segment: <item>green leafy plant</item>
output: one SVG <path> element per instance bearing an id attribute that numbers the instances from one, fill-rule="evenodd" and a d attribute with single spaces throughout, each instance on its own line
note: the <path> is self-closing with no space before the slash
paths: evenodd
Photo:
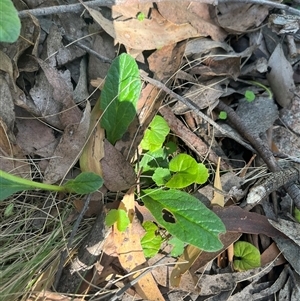
<path id="1" fill-rule="evenodd" d="M 13 194 L 17 192 L 22 191 L 37 189 L 52 191 L 61 192 L 69 192 L 81 194 L 85 194 L 93 192 L 100 188 L 102 186 L 103 182 L 102 178 L 94 173 L 86 172 L 79 174 L 75 179 L 67 181 L 63 186 L 46 184 L 25 179 L 5 172 L 0 169 L 0 201 L 1 201 Z"/>
<path id="2" fill-rule="evenodd" d="M 159 116 L 150 124 L 149 129 L 141 143 L 142 148 L 149 151 L 144 153 L 139 165 L 143 172 L 142 176 L 149 180 L 149 176 L 156 185 L 163 188 L 147 189 L 143 191 L 144 195 L 141 198 L 145 205 L 152 214 L 157 222 L 170 233 L 173 237 L 171 241 L 174 246 L 172 253 L 175 256 L 182 253 L 185 244 L 191 244 L 201 249 L 208 251 L 214 251 L 219 249 L 223 246 L 218 237 L 219 234 L 226 231 L 224 225 L 219 218 L 196 198 L 182 191 L 178 190 L 186 187 L 194 183 L 201 184 L 205 183 L 209 176 L 208 171 L 204 164 L 198 162 L 188 154 L 179 154 L 174 156 L 177 146 L 173 143 L 164 143 L 170 130 L 166 122 L 162 120 L 162 117 Z M 158 238 L 154 248 L 151 239 L 154 235 L 152 230 L 151 234 L 147 234 L 143 244 L 146 256 L 154 255 L 159 250 Z"/>
<path id="3" fill-rule="evenodd" d="M 247 90 L 246 89 L 245 96 L 246 100 L 249 102 L 251 102 L 255 100 L 255 95 L 253 91 Z"/>
<path id="4" fill-rule="evenodd" d="M 259 250 L 251 244 L 247 242 L 239 241 L 234 244 L 234 258 L 235 258 L 233 262 L 234 269 L 238 271 L 244 271 L 255 268 L 261 266 L 261 259 Z"/>
<path id="5" fill-rule="evenodd" d="M 114 59 L 109 69 L 101 95 L 100 100 L 100 107 L 103 112 L 100 124 L 106 131 L 107 139 L 113 144 L 122 137 L 122 136 L 126 131 L 129 125 L 133 120 L 136 114 L 136 106 L 141 90 L 141 83 L 138 66 L 135 61 L 130 55 L 124 53 Z"/>
<path id="6" fill-rule="evenodd" d="M 21 23 L 19 17 L 18 18 L 18 13 L 13 4 L 11 0 L 1 0 L 0 9 L 0 42 L 6 42 L 11 43 L 15 42 L 18 38 L 20 34 L 21 27 Z"/>
<path id="7" fill-rule="evenodd" d="M 144 172 L 148 172 L 147 175 L 151 174 L 152 179 L 157 186 L 164 186 L 170 188 L 175 188 L 180 189 L 188 186 L 193 183 L 202 184 L 206 182 L 208 178 L 208 171 L 204 164 L 195 162 L 197 161 L 189 155 L 185 154 L 180 154 L 174 157 L 169 161 L 168 156 L 176 151 L 176 145 L 173 143 L 169 143 L 163 146 L 165 140 L 170 130 L 169 126 L 163 118 L 157 115 L 150 124 L 141 143 L 142 148 L 149 151 L 145 153 L 139 164 L 140 168 L 142 168 Z"/>

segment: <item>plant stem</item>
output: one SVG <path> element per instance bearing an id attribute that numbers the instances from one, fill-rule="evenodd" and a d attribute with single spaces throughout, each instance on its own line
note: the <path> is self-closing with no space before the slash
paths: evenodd
<path id="1" fill-rule="evenodd" d="M 6 172 L 2 170 L 0 170 L 0 180 L 2 178 L 18 184 L 21 185 L 28 186 L 28 189 L 39 189 L 51 191 L 61 192 L 66 191 L 65 187 L 61 186 L 36 182 L 13 175 Z"/>

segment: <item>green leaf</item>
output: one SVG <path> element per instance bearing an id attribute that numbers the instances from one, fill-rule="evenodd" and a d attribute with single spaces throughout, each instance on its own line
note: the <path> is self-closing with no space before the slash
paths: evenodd
<path id="1" fill-rule="evenodd" d="M 166 187 L 172 188 L 176 188 L 180 189 L 188 186 L 193 183 L 197 183 L 202 184 L 206 182 L 208 178 L 208 171 L 206 167 L 202 164 L 198 164 L 195 159 L 190 156 L 186 154 L 179 154 L 170 161 L 169 166 L 170 171 L 177 173 L 172 176 L 172 178 L 166 183 Z"/>
<path id="2" fill-rule="evenodd" d="M 144 255 L 149 258 L 154 257 L 158 252 L 162 243 L 163 239 L 159 233 L 158 235 L 158 228 L 153 222 L 147 221 L 143 223 L 143 227 L 146 231 L 146 234 L 142 237 L 141 241 L 141 245 L 143 249 Z"/>
<path id="3" fill-rule="evenodd" d="M 203 184 L 206 183 L 207 180 L 209 176 L 208 170 L 204 164 L 200 163 L 196 164 L 198 165 L 198 171 L 197 176 L 195 180 L 195 183 L 199 184 Z"/>
<path id="4" fill-rule="evenodd" d="M 18 38 L 20 34 L 21 27 L 21 23 L 19 17 L 18 18 L 18 13 L 13 4 L 11 0 L 1 0 L 0 7 L 0 42 L 6 42 L 11 43 L 15 42 Z"/>
<path id="5" fill-rule="evenodd" d="M 98 175 L 94 173 L 90 172 L 82 172 L 82 173 L 78 175 L 75 179 L 70 180 L 64 185 L 63 186 L 67 191 L 72 192 L 79 194 L 87 194 L 96 191 L 103 186 L 103 179 Z"/>
<path id="6" fill-rule="evenodd" d="M 253 91 L 247 90 L 246 89 L 245 96 L 246 100 L 249 102 L 251 102 L 255 100 L 255 95 Z"/>
<path id="7" fill-rule="evenodd" d="M 109 228 L 111 226 L 115 223 L 117 223 L 117 229 L 121 232 L 125 231 L 128 226 L 130 223 L 129 217 L 128 216 L 125 210 L 119 209 L 113 209 L 109 211 L 105 219 L 106 224 Z"/>
<path id="8" fill-rule="evenodd" d="M 234 269 L 238 271 L 244 271 L 255 268 L 261 266 L 261 259 L 259 250 L 251 244 L 247 242 L 239 241 L 234 244 L 234 256 L 235 258 L 233 262 Z"/>
<path id="9" fill-rule="evenodd" d="M 171 177 L 171 173 L 170 173 L 169 169 L 159 167 L 155 170 L 153 175 L 152 178 L 154 182 L 155 182 L 157 186 L 160 186 L 165 185 L 170 178 Z"/>
<path id="10" fill-rule="evenodd" d="M 149 126 L 149 127 L 146 131 L 142 141 L 141 142 L 141 147 L 145 150 L 149 150 L 153 152 L 157 150 L 162 147 L 166 137 L 169 133 L 170 129 L 167 123 L 164 119 L 164 118 L 158 115 L 156 115 L 153 119 Z"/>
<path id="11" fill-rule="evenodd" d="M 101 125 L 106 131 L 107 139 L 113 144 L 121 138 L 136 115 L 136 106 L 141 90 L 141 81 L 139 75 L 139 69 L 134 59 L 130 55 L 123 53 L 113 61 L 109 69 L 101 95 L 100 107 L 103 111 L 103 115 L 101 119 Z"/>
<path id="12" fill-rule="evenodd" d="M 141 13 L 138 13 L 137 18 L 139 21 L 143 21 L 145 18 L 146 17 L 144 13 L 143 12 L 139 12 Z"/>
<path id="13" fill-rule="evenodd" d="M 165 228 L 168 232 L 184 242 L 195 246 L 206 251 L 216 251 L 222 248 L 222 244 L 219 239 L 219 234 L 226 231 L 225 226 L 219 218 L 196 198 L 185 192 L 173 189 L 167 190 L 153 190 L 149 189 L 144 191 L 145 195 L 142 200 L 146 206 L 155 218 L 158 223 Z"/>
<path id="14" fill-rule="evenodd" d="M 227 119 L 227 113 L 224 111 L 220 111 L 219 116 L 218 115 L 219 119 L 223 120 Z"/>
<path id="15" fill-rule="evenodd" d="M 299 222 L 300 224 L 300 210 L 295 207 L 294 210 L 294 216 L 298 223 Z"/>
<path id="16" fill-rule="evenodd" d="M 177 238 L 178 237 L 173 237 L 173 238 L 169 240 L 169 244 L 173 245 L 172 251 L 171 252 L 171 256 L 176 257 L 177 257 L 183 254 L 184 250 L 184 246 L 185 246 L 184 242 Z"/>

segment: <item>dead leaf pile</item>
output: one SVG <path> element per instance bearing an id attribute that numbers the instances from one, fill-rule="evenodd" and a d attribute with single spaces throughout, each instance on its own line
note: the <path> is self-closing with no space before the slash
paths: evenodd
<path id="1" fill-rule="evenodd" d="M 275 10 L 270 6 L 239 2 L 195 1 L 161 1 L 154 3 L 147 1 L 126 1 L 125 5 L 90 7 L 80 0 L 82 11 L 38 16 L 29 13 L 22 20 L 22 31 L 17 43 L 0 45 L 0 152 L 0 169 L 30 179 L 38 169 L 39 181 L 58 184 L 76 176 L 80 171 L 93 171 L 103 177 L 105 187 L 93 195 L 87 214 L 94 226 L 82 244 L 74 243 L 57 274 L 62 276 L 46 286 L 35 284 L 36 289 L 18 297 L 29 300 L 72 300 L 66 295 L 101 296 L 110 300 L 180 300 L 188 295 L 191 300 L 231 300 L 263 300 L 276 295 L 276 300 L 300 300 L 300 259 L 299 224 L 294 215 L 294 205 L 290 198 L 281 198 L 282 192 L 271 204 L 267 198 L 250 210 L 243 202 L 248 191 L 267 167 L 274 172 L 295 157 L 300 157 L 299 91 L 299 43 L 297 37 L 299 19 Z M 220 237 L 224 247 L 217 252 L 205 252 L 190 245 L 185 246 L 184 253 L 176 259 L 170 256 L 170 246 L 166 241 L 155 258 L 145 258 L 140 241 L 144 234 L 142 221 L 153 221 L 153 217 L 145 207 L 137 204 L 135 195 L 141 187 L 134 165 L 141 154 L 139 147 L 145 131 L 156 114 L 162 115 L 168 123 L 178 147 L 178 152 L 186 152 L 209 166 L 214 183 L 189 190 L 216 213 L 226 226 L 227 232 Z M 104 130 L 99 123 L 102 113 L 97 109 L 101 92 L 110 61 L 123 51 L 132 55 L 138 63 L 144 84 L 137 106 L 137 115 L 121 139 L 114 146 L 106 140 Z M 233 270 L 233 245 L 237 240 L 248 241 L 259 249 L 262 267 L 242 272 Z M 110 229 L 104 224 L 104 214 L 114 208 L 124 209 L 131 222 L 125 232 L 120 232 L 115 225 Z M 13 1 L 19 11 L 33 8 L 73 4 L 77 1 Z M 73 205 L 79 212 L 84 206 L 84 200 L 79 196 Z M 49 268 L 50 264 L 34 271 L 36 284 L 41 271 Z M 271 150 L 287 160 L 276 161 Z M 225 106 L 227 115 L 225 120 L 219 116 Z M 0 263 L 3 267 L 12 263 L 10 259 Z M 68 222 L 76 220 L 77 216 L 70 216 Z M 48 220 L 58 218 L 49 213 Z M 57 202 L 66 196 L 58 195 Z M 268 156 L 262 155 L 266 148 Z M 62 239 L 69 239 L 68 233 Z M 43 207 L 37 202 L 37 208 Z"/>

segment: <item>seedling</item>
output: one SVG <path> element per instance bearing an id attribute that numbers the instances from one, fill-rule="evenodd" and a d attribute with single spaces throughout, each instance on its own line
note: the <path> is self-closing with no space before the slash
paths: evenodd
<path id="1" fill-rule="evenodd" d="M 247 90 L 246 89 L 245 96 L 246 100 L 249 102 L 251 102 L 255 100 L 255 95 L 253 91 Z"/>
<path id="2" fill-rule="evenodd" d="M 222 120 L 226 120 L 227 118 L 227 112 L 223 111 L 220 111 L 218 118 Z"/>
<path id="3" fill-rule="evenodd" d="M 25 179 L 5 172 L 0 169 L 0 202 L 16 192 L 23 191 L 38 189 L 51 191 L 62 192 L 70 192 L 80 194 L 87 194 L 93 192 L 97 190 L 102 186 L 103 182 L 102 178 L 94 173 L 84 172 L 77 176 L 74 180 L 70 180 L 63 185 L 56 185 L 46 184 Z"/>
<path id="4" fill-rule="evenodd" d="M 18 38 L 20 34 L 21 27 L 21 23 L 19 17 L 18 18 L 18 13 L 14 6 L 12 1 L 10 0 L 1 0 L 0 19 L 0 42 L 6 42 L 11 43 L 15 42 Z"/>
<path id="5" fill-rule="evenodd" d="M 245 271 L 251 269 L 256 268 L 261 266 L 261 262 L 260 253 L 258 249 L 248 242 L 239 241 L 234 244 L 234 256 L 235 258 L 233 262 L 234 269 L 238 271 Z"/>
<path id="6" fill-rule="evenodd" d="M 144 13 L 140 12 L 137 14 L 137 18 L 139 21 L 143 21 L 146 17 Z"/>

